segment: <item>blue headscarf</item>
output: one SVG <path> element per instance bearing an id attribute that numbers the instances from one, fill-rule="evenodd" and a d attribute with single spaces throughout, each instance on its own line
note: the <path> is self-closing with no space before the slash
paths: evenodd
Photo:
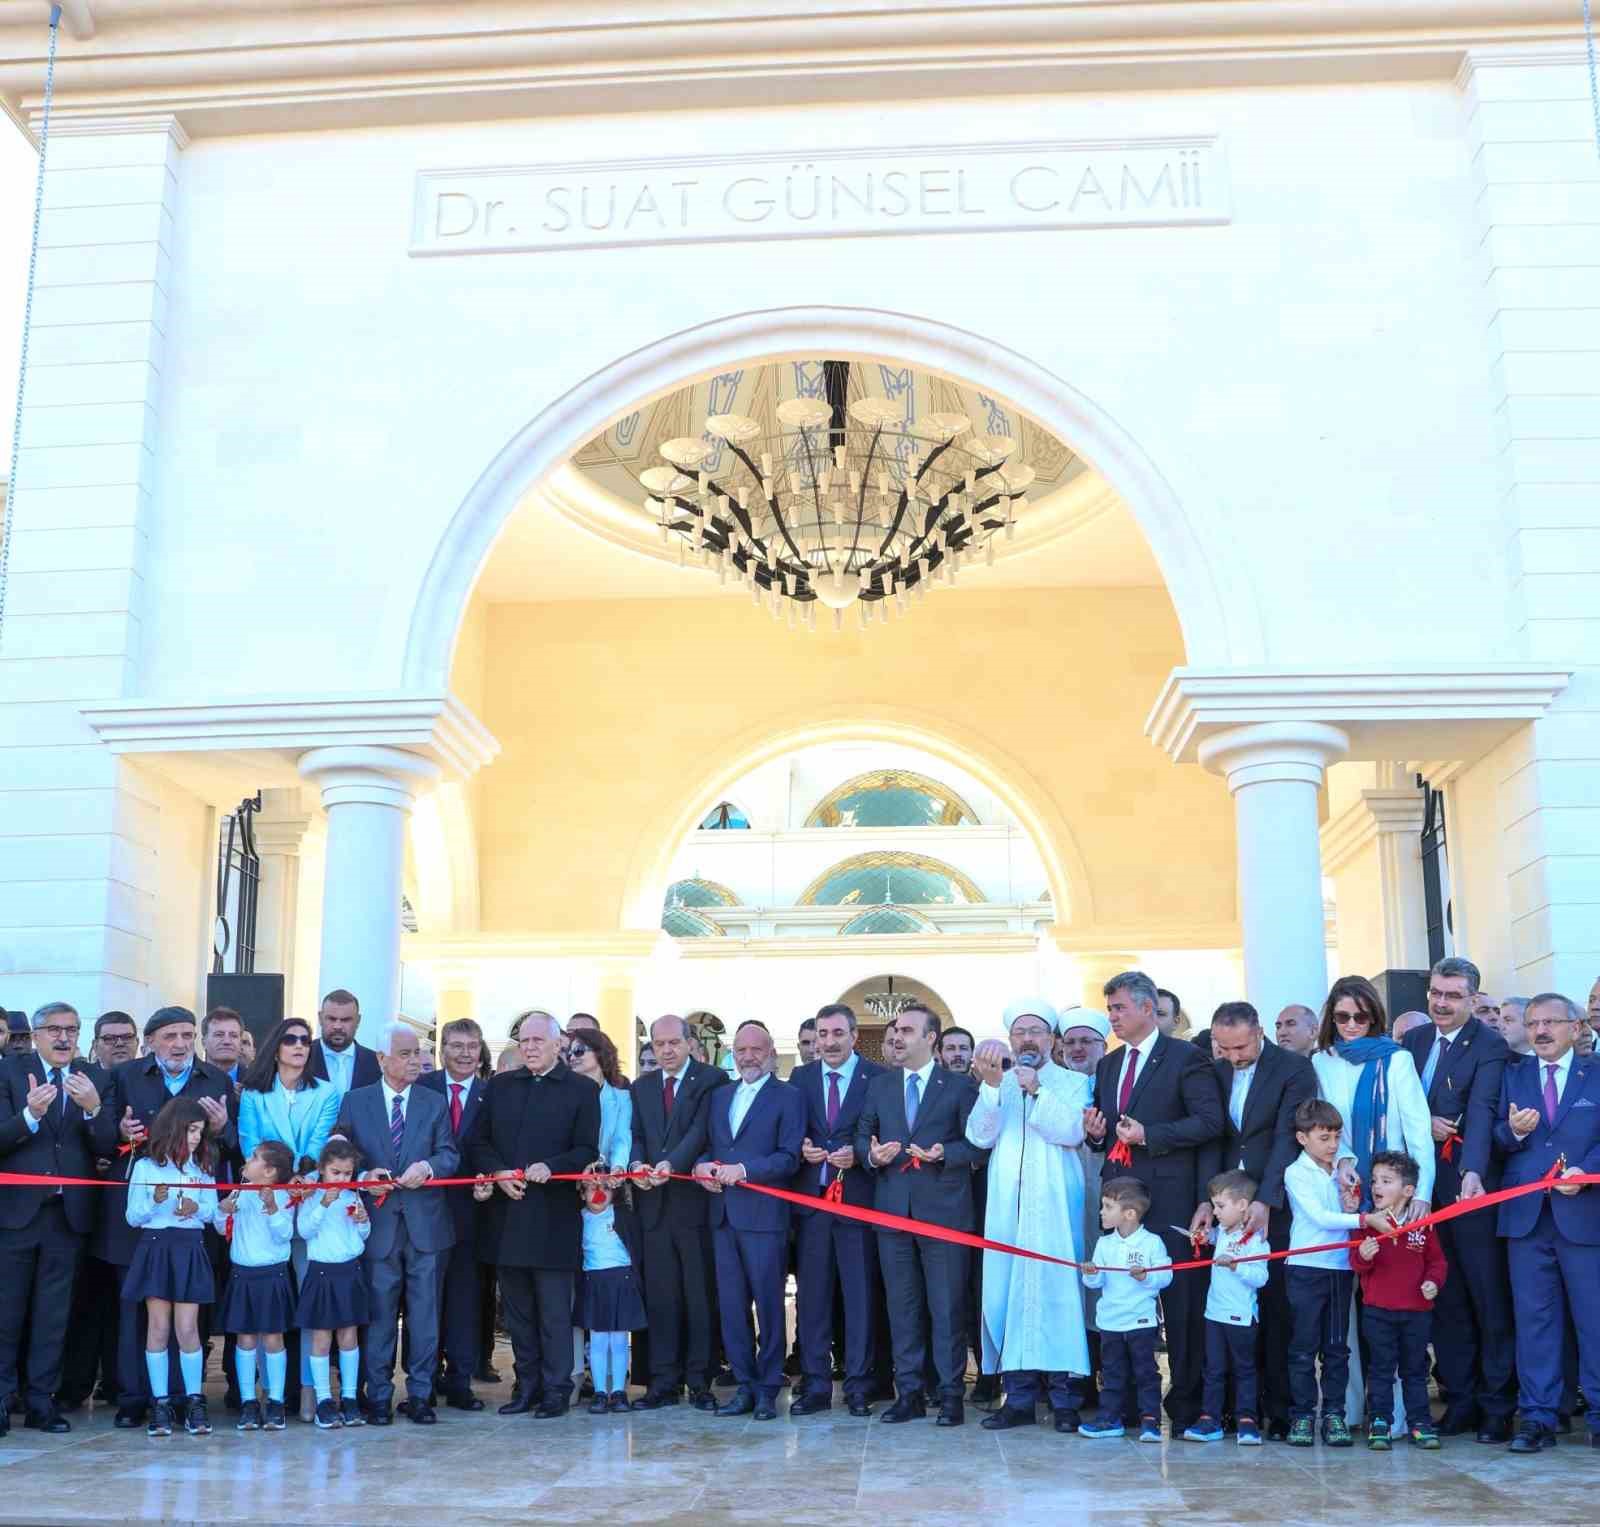
<path id="1" fill-rule="evenodd" d="M 1362 1209 L 1372 1208 L 1370 1185 L 1372 1155 L 1388 1147 L 1387 1112 L 1388 1103 L 1387 1070 L 1389 1058 L 1403 1049 L 1398 1043 L 1384 1036 L 1372 1036 L 1353 1041 L 1337 1040 L 1334 1046 L 1336 1052 L 1344 1061 L 1362 1068 L 1354 1090 L 1349 1132 L 1356 1155 L 1356 1168 L 1362 1188 Z"/>

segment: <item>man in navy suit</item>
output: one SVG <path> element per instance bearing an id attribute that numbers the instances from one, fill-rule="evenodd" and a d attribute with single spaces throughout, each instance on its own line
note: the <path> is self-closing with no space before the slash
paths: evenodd
<path id="1" fill-rule="evenodd" d="M 484 1402 L 472 1393 L 471 1382 L 484 1351 L 480 1319 L 479 1227 L 484 1215 L 482 1204 L 493 1189 L 478 1190 L 451 1189 L 446 1194 L 456 1238 L 440 1269 L 440 1344 L 443 1367 L 443 1395 L 449 1407 L 467 1411 L 483 1410 Z M 482 1031 L 471 1018 L 448 1021 L 439 1034 L 444 1067 L 420 1075 L 417 1084 L 445 1096 L 452 1138 L 463 1157 L 488 1084 L 479 1074 L 482 1051 Z"/>
<path id="2" fill-rule="evenodd" d="M 356 1041 L 360 1020 L 359 1002 L 355 995 L 345 989 L 334 989 L 323 998 L 318 1013 L 318 1039 L 313 1043 L 308 1064 L 312 1077 L 334 1084 L 342 1093 L 377 1084 L 381 1077 L 377 1053 Z"/>
<path id="3" fill-rule="evenodd" d="M 1600 1310 L 1593 1293 L 1600 1284 L 1600 1192 L 1558 1182 L 1550 1190 L 1510 1199 L 1498 1208 L 1498 1233 L 1506 1240 L 1516 1324 L 1516 1350 L 1521 1428 L 1509 1450 L 1526 1455 L 1557 1446 L 1555 1428 L 1563 1390 L 1564 1310 L 1570 1310 L 1577 1333 L 1580 1382 L 1586 1394 L 1600 1394 Z M 1497 1107 L 1494 1141 L 1505 1160 L 1503 1187 L 1539 1181 L 1564 1162 L 1558 1177 L 1600 1172 L 1600 1058 L 1578 1056 L 1573 1049 L 1584 1012 L 1561 994 L 1543 993 L 1529 1001 L 1525 1019 L 1534 1053 L 1506 1066 Z M 1591 1429 L 1591 1445 L 1600 1447 L 1600 1429 Z"/>
<path id="4" fill-rule="evenodd" d="M 1473 1014 L 1481 1001 L 1479 969 L 1465 958 L 1439 960 L 1430 973 L 1428 1012 L 1433 1023 L 1414 1028 L 1402 1041 L 1415 1063 L 1428 1100 L 1436 1160 L 1433 1206 L 1440 1208 L 1500 1185 L 1493 1155 L 1493 1138 L 1504 1071 L 1511 1052 L 1502 1037 Z M 1487 1214 L 1479 1212 L 1440 1224 L 1436 1230 L 1451 1271 L 1433 1307 L 1433 1347 L 1440 1386 L 1449 1399 L 1438 1429 L 1442 1436 L 1476 1431 L 1477 1442 L 1493 1444 L 1508 1442 L 1516 1399 L 1513 1320 L 1505 1248 Z"/>
<path id="5" fill-rule="evenodd" d="M 734 1396 L 716 1409 L 716 1415 L 776 1419 L 776 1395 L 782 1383 L 786 1324 L 784 1303 L 790 1211 L 788 1203 L 736 1187 L 745 1182 L 787 1187 L 799 1163 L 804 1132 L 804 1110 L 799 1093 L 768 1070 L 775 1050 L 770 1034 L 763 1023 L 752 1019 L 738 1026 L 732 1048 L 740 1082 L 716 1090 L 708 1099 L 709 1136 L 706 1150 L 693 1174 L 713 1196 L 710 1207 L 723 1346 L 739 1386 Z M 753 1301 L 759 1330 L 759 1351 L 752 1335 L 749 1313 Z"/>
<path id="6" fill-rule="evenodd" d="M 876 1341 L 872 1269 L 875 1255 L 868 1226 L 835 1215 L 796 1207 L 795 1213 L 797 1265 L 797 1336 L 805 1382 L 803 1391 L 791 1401 L 790 1416 L 803 1416 L 832 1408 L 832 1345 L 836 1296 L 842 1299 L 844 1311 L 845 1398 L 852 1416 L 868 1417 Z M 870 1082 L 886 1069 L 856 1054 L 857 1017 L 845 1003 L 821 1008 L 813 1021 L 818 1059 L 795 1069 L 789 1082 L 800 1094 L 805 1110 L 805 1138 L 801 1146 L 802 1164 L 791 1185 L 794 1191 L 821 1198 L 837 1179 L 846 1204 L 869 1207 L 874 1193 L 871 1176 L 855 1169 L 854 1131 Z"/>
<path id="7" fill-rule="evenodd" d="M 365 1349 L 370 1425 L 392 1424 L 393 1377 L 400 1310 L 404 1301 L 408 1342 L 406 1413 L 415 1424 L 432 1425 L 436 1419 L 432 1401 L 439 1328 L 438 1302 L 440 1269 L 454 1240 L 454 1228 L 444 1191 L 426 1187 L 431 1178 L 453 1176 L 460 1159 L 444 1101 L 438 1092 L 418 1087 L 422 1059 L 416 1031 L 398 1021 L 388 1029 L 380 1083 L 346 1093 L 334 1131 L 354 1144 L 369 1166 L 363 1177 L 392 1177 L 397 1188 L 370 1206 L 371 1228 L 363 1256 L 370 1306 Z"/>
<path id="8" fill-rule="evenodd" d="M 934 1065 L 934 1047 L 940 1030 L 936 1016 L 922 1007 L 907 1007 L 894 1020 L 899 1065 L 872 1080 L 856 1127 L 855 1158 L 874 1181 L 873 1208 L 971 1233 L 976 1230 L 973 1171 L 988 1159 L 988 1151 L 968 1143 L 965 1127 L 979 1091 L 974 1079 Z M 925 1416 L 924 1378 L 931 1336 L 933 1364 L 940 1388 L 939 1426 L 963 1425 L 969 1249 L 900 1230 L 879 1229 L 876 1242 L 886 1288 L 898 1396 L 880 1418 L 891 1425 Z"/>

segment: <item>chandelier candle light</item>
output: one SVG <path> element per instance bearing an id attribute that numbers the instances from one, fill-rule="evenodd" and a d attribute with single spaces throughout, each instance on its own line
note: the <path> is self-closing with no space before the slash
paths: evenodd
<path id="1" fill-rule="evenodd" d="M 836 628 L 854 603 L 866 628 L 875 604 L 883 621 L 892 605 L 902 614 L 911 596 L 924 596 L 935 577 L 952 583 L 981 548 L 992 565 L 994 537 L 1011 536 L 1034 470 L 1012 459 L 1018 441 L 1007 435 L 973 435 L 971 419 L 960 413 L 930 413 L 907 425 L 900 406 L 880 398 L 860 397 L 845 405 L 843 375 L 829 378 L 834 403 L 813 397 L 786 399 L 775 410 L 781 433 L 764 437 L 758 420 L 729 412 L 706 417 L 704 434 L 726 443 L 731 465 L 717 477 L 705 468 L 717 451 L 702 438 L 672 438 L 658 448 L 665 463 L 640 473 L 645 512 L 658 524 L 664 542 L 678 538 L 681 565 L 690 561 L 745 582 L 757 604 L 767 601 L 775 617 L 802 618 L 814 628 L 817 604 L 833 609 Z"/>

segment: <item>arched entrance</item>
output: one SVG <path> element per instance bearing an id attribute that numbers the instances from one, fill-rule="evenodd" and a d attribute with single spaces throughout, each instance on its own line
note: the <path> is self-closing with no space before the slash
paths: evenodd
<path id="1" fill-rule="evenodd" d="M 948 1004 L 933 988 L 909 976 L 887 974 L 858 981 L 836 999 L 851 1007 L 858 1019 L 857 1050 L 870 1060 L 882 1062 L 882 1037 L 890 1020 L 909 1005 L 925 1006 L 938 1017 L 942 1029 L 956 1022 Z"/>

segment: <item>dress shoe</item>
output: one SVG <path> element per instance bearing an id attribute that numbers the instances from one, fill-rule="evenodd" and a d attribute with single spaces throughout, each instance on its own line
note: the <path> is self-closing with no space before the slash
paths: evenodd
<path id="1" fill-rule="evenodd" d="M 49 1434 L 64 1434 L 71 1431 L 70 1423 L 56 1409 L 46 1411 L 27 1413 L 25 1423 L 27 1429 L 40 1431 Z"/>
<path id="2" fill-rule="evenodd" d="M 832 1406 L 831 1397 L 820 1393 L 797 1396 L 791 1402 L 789 1414 L 793 1416 L 803 1416 L 831 1410 Z"/>
<path id="3" fill-rule="evenodd" d="M 864 1399 L 854 1398 L 847 1402 L 849 1415 L 854 1418 L 869 1418 L 873 1413 L 871 1405 Z"/>
<path id="4" fill-rule="evenodd" d="M 1508 1451 L 1517 1454 L 1532 1454 L 1555 1448 L 1557 1444 L 1555 1432 L 1536 1423 L 1524 1423 L 1516 1437 L 1511 1441 Z"/>
<path id="5" fill-rule="evenodd" d="M 1290 1424 L 1286 1418 L 1274 1418 L 1269 1423 L 1267 1429 L 1267 1440 L 1274 1442 L 1283 1442 L 1288 1440 L 1290 1429 Z"/>
<path id="6" fill-rule="evenodd" d="M 453 1392 L 447 1395 L 445 1402 L 449 1408 L 471 1412 L 482 1411 L 485 1407 L 484 1402 L 469 1390 Z"/>
<path id="7" fill-rule="evenodd" d="M 473 1375 L 474 1381 L 486 1384 L 497 1384 L 500 1380 L 500 1375 L 493 1367 L 483 1363 Z"/>
<path id="8" fill-rule="evenodd" d="M 696 1410 L 706 1413 L 715 1413 L 719 1407 L 713 1392 L 708 1388 L 690 1392 L 689 1403 Z"/>
<path id="9" fill-rule="evenodd" d="M 504 1416 L 524 1414 L 535 1409 L 539 1402 L 537 1397 L 524 1394 L 517 1394 L 509 1401 L 497 1407 L 497 1414 Z"/>
<path id="10" fill-rule="evenodd" d="M 407 1401 L 406 1412 L 409 1418 L 414 1424 L 431 1426 L 436 1424 L 436 1411 L 430 1400 Z"/>
<path id="11" fill-rule="evenodd" d="M 756 1409 L 755 1398 L 741 1386 L 729 1400 L 717 1407 L 714 1413 L 720 1417 L 736 1417 L 753 1413 Z"/>
<path id="12" fill-rule="evenodd" d="M 935 1424 L 940 1427 L 956 1427 L 964 1424 L 964 1404 L 959 1398 L 943 1401 Z"/>
<path id="13" fill-rule="evenodd" d="M 114 1427 L 121 1430 L 136 1429 L 144 1424 L 146 1412 L 144 1406 L 120 1406 L 117 1411 L 114 1420 Z"/>
<path id="14" fill-rule="evenodd" d="M 731 1387 L 737 1385 L 737 1380 L 730 1367 L 724 1366 L 718 1370 L 712 1377 L 708 1387 Z"/>
<path id="15" fill-rule="evenodd" d="M 613 1414 L 622 1414 L 630 1412 L 630 1405 L 625 1391 L 618 1391 L 610 1394 L 607 1405 L 607 1412 Z"/>
<path id="16" fill-rule="evenodd" d="M 541 1403 L 533 1412 L 533 1419 L 554 1419 L 559 1418 L 567 1414 L 569 1409 L 569 1403 L 566 1397 L 555 1399 L 548 1399 Z"/>
<path id="17" fill-rule="evenodd" d="M 1032 1407 L 1026 1410 L 1005 1405 L 984 1418 L 980 1423 L 982 1429 L 993 1431 L 1002 1431 L 1036 1424 L 1036 1416 Z M 941 1422 L 944 1415 L 941 1411 Z"/>
<path id="18" fill-rule="evenodd" d="M 926 1402 L 921 1392 L 912 1392 L 898 1398 L 890 1408 L 884 1412 L 880 1419 L 885 1423 L 894 1424 L 926 1418 Z"/>
<path id="19" fill-rule="evenodd" d="M 643 1395 L 632 1402 L 632 1409 L 638 1411 L 648 1411 L 679 1404 L 681 1398 L 680 1391 L 676 1388 L 665 1390 L 651 1388 Z"/>
<path id="20" fill-rule="evenodd" d="M 1448 1437 L 1464 1435 L 1478 1430 L 1475 1416 L 1471 1413 L 1454 1413 L 1446 1412 L 1434 1429 L 1439 1437 Z"/>
<path id="21" fill-rule="evenodd" d="M 367 1417 L 367 1425 L 377 1427 L 387 1427 L 393 1425 L 393 1414 L 391 1408 L 387 1405 L 370 1407 Z"/>
<path id="22" fill-rule="evenodd" d="M 1076 1410 L 1061 1408 L 1053 1411 L 1053 1424 L 1055 1432 L 1063 1434 L 1077 1434 L 1081 1426 L 1080 1413 Z"/>
<path id="23" fill-rule="evenodd" d="M 754 1408 L 752 1415 L 753 1421 L 771 1421 L 777 1419 L 777 1413 L 773 1401 L 769 1399 L 762 1399 Z"/>
<path id="24" fill-rule="evenodd" d="M 1477 1430 L 1475 1440 L 1479 1443 L 1490 1445 L 1506 1444 L 1511 1438 L 1512 1434 L 1511 1418 L 1507 1417 L 1486 1417 Z"/>
<path id="25" fill-rule="evenodd" d="M 971 1398 L 974 1404 L 983 1404 L 992 1403 L 1000 1396 L 1000 1379 L 998 1374 L 981 1375 L 973 1384 Z"/>

